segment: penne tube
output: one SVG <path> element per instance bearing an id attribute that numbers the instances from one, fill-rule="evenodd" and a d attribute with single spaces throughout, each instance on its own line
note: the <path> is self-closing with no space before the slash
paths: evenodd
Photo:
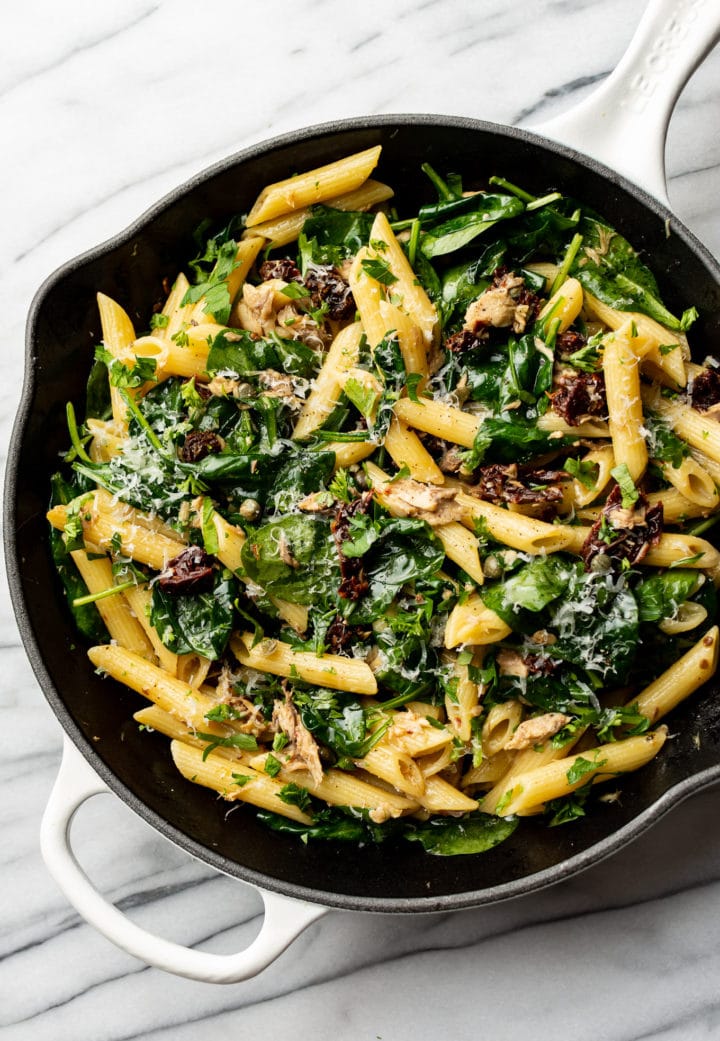
<path id="1" fill-rule="evenodd" d="M 496 704 L 490 709 L 483 725 L 481 734 L 483 755 L 491 758 L 503 750 L 520 724 L 522 716 L 522 706 L 519 701 L 512 699 Z"/>
<path id="2" fill-rule="evenodd" d="M 606 340 L 603 356 L 603 370 L 605 378 L 610 433 L 616 466 L 625 464 L 634 482 L 638 482 L 644 473 L 648 463 L 648 454 L 643 429 L 643 410 L 640 392 L 639 361 L 629 339 L 618 332 L 615 336 Z"/>
<path id="3" fill-rule="evenodd" d="M 177 676 L 178 656 L 163 645 L 155 628 L 150 621 L 150 613 L 152 594 L 146 585 L 139 585 L 127 590 L 124 594 L 137 620 L 142 627 L 150 643 L 161 668 L 171 675 Z"/>
<path id="4" fill-rule="evenodd" d="M 689 357 L 689 347 L 685 333 L 669 331 L 655 320 L 646 315 L 636 312 L 619 311 L 605 304 L 585 289 L 584 297 L 585 307 L 590 316 L 597 319 L 615 331 L 631 323 L 640 335 L 649 342 L 643 367 L 650 365 L 655 372 L 664 375 L 669 383 L 677 387 L 684 387 L 687 381 L 684 359 Z M 679 349 L 667 351 L 667 348 L 677 344 Z"/>
<path id="5" fill-rule="evenodd" d="M 675 488 L 668 488 L 658 492 L 652 492 L 647 495 L 648 503 L 650 507 L 662 502 L 665 523 L 675 523 L 699 517 L 707 516 L 708 510 L 687 499 Z M 598 505 L 579 509 L 576 516 L 581 520 L 594 522 L 600 515 L 603 506 Z"/>
<path id="6" fill-rule="evenodd" d="M 381 146 L 376 146 L 323 166 L 271 184 L 262 190 L 246 218 L 246 228 L 252 228 L 263 222 L 355 190 L 368 178 L 380 158 Z"/>
<path id="7" fill-rule="evenodd" d="M 694 503 L 709 512 L 715 511 L 720 503 L 717 486 L 711 476 L 696 459 L 690 456 L 683 459 L 679 467 L 674 466 L 667 463 L 660 463 L 664 478 L 678 490 L 684 498 Z"/>
<path id="8" fill-rule="evenodd" d="M 317 655 L 306 652 L 294 651 L 290 645 L 277 640 L 264 639 L 253 647 L 253 633 L 237 634 L 230 638 L 230 648 L 242 664 L 260 671 L 286 677 L 296 676 L 306 682 L 335 689 L 362 694 L 377 694 L 377 683 L 371 670 L 365 661 L 333 654 Z"/>
<path id="9" fill-rule="evenodd" d="M 364 758 L 355 760 L 355 765 L 391 785 L 397 790 L 415 798 L 419 797 L 425 792 L 425 779 L 416 762 L 406 753 L 401 752 L 387 743 L 380 742 Z"/>
<path id="10" fill-rule="evenodd" d="M 186 326 L 190 324 L 194 304 L 183 305 L 182 301 L 190 287 L 187 277 L 181 272 L 177 277 L 161 313 L 167 320 L 167 324 L 156 328 L 155 335 L 169 342 Z"/>
<path id="11" fill-rule="evenodd" d="M 163 570 L 169 561 L 185 549 L 185 544 L 160 533 L 152 531 L 141 524 L 138 518 L 139 512 L 121 503 L 109 508 L 105 504 L 110 497 L 97 492 L 87 497 L 87 502 L 81 513 L 84 540 L 87 544 L 105 552 L 115 548 L 113 542 L 114 536 L 119 535 L 121 553 L 158 571 Z M 55 506 L 48 512 L 47 518 L 55 528 L 64 529 L 68 514 L 68 506 Z"/>
<path id="12" fill-rule="evenodd" d="M 380 304 L 383 298 L 382 286 L 363 267 L 363 261 L 370 260 L 370 253 L 366 247 L 362 247 L 359 251 L 351 266 L 348 279 L 356 305 L 366 336 L 368 344 L 372 350 L 383 340 L 386 331 L 385 323 L 380 310 Z"/>
<path id="13" fill-rule="evenodd" d="M 440 485 L 444 484 L 444 475 L 418 437 L 403 421 L 393 415 L 384 442 L 384 447 L 398 468 L 407 467 L 413 479 L 426 483 Z"/>
<path id="14" fill-rule="evenodd" d="M 153 648 L 140 623 L 135 616 L 125 595 L 121 592 L 95 602 L 95 606 L 100 614 L 111 637 L 121 645 L 150 660 L 154 658 Z M 111 562 L 108 557 L 90 558 L 85 550 L 74 550 L 70 555 L 91 594 L 101 593 L 115 585 Z"/>
<path id="15" fill-rule="evenodd" d="M 568 505 L 578 508 L 584 507 L 591 503 L 604 491 L 611 480 L 611 472 L 615 465 L 613 449 L 611 445 L 606 445 L 590 450 L 582 459 L 581 463 L 597 467 L 597 475 L 590 488 L 576 478 L 572 482 L 570 487 L 571 493 Z"/>
<path id="16" fill-rule="evenodd" d="M 378 445 L 374 442 L 367 441 L 363 442 L 329 442 L 325 444 L 324 450 L 331 451 L 335 454 L 335 471 L 355 465 L 366 459 L 378 450 Z"/>
<path id="17" fill-rule="evenodd" d="M 352 773 L 337 769 L 325 770 L 321 781 L 316 782 L 307 771 L 290 769 L 282 765 L 277 776 L 285 783 L 293 782 L 307 789 L 310 794 L 324 800 L 329 804 L 371 810 L 371 819 L 378 817 L 384 819 L 397 817 L 414 810 L 418 805 L 417 801 L 406 796 L 375 785 Z M 253 757 L 250 762 L 255 769 L 262 770 L 267 759 L 267 752 Z"/>
<path id="18" fill-rule="evenodd" d="M 567 278 L 544 306 L 537 316 L 537 321 L 541 322 L 549 316 L 551 322 L 559 322 L 557 332 L 563 333 L 571 326 L 582 310 L 583 304 L 583 288 L 576 278 Z"/>
<path id="19" fill-rule="evenodd" d="M 663 397 L 648 390 L 643 394 L 645 403 L 669 425 L 675 433 L 690 445 L 717 463 L 720 463 L 720 423 L 711 415 L 699 411 L 686 404 Z"/>
<path id="20" fill-rule="evenodd" d="M 714 626 L 682 657 L 674 663 L 659 677 L 643 690 L 637 699 L 632 699 L 630 704 L 637 705 L 638 711 L 647 717 L 653 725 L 714 675 L 717 669 L 718 657 L 718 627 Z"/>
<path id="21" fill-rule="evenodd" d="M 501 816 L 524 815 L 535 812 L 547 802 L 567 795 L 588 783 L 610 779 L 619 774 L 635 770 L 647 764 L 661 749 L 667 736 L 667 728 L 663 726 L 653 732 L 599 746 L 591 750 L 553 761 L 532 771 L 518 775 L 509 791 L 511 795 L 502 809 Z M 573 771 L 580 759 L 585 769 Z"/>
<path id="22" fill-rule="evenodd" d="M 461 782 L 464 789 L 492 784 L 499 780 L 506 775 L 513 760 L 512 754 L 501 750 L 491 758 L 484 757 L 479 765 L 468 770 L 464 775 Z"/>
<path id="23" fill-rule="evenodd" d="M 485 605 L 479 595 L 471 594 L 466 601 L 457 604 L 450 613 L 446 625 L 444 642 L 447 649 L 467 645 L 486 645 L 498 642 L 511 634 L 512 630 L 497 614 Z"/>
<path id="24" fill-rule="evenodd" d="M 420 374 L 425 378 L 417 383 L 417 393 L 422 393 L 426 386 L 428 371 L 427 353 L 422 329 L 406 314 L 398 307 L 385 300 L 381 300 L 379 305 L 381 316 L 385 324 L 386 332 L 396 331 L 400 349 L 407 374 Z"/>
<path id="25" fill-rule="evenodd" d="M 453 762 L 453 754 L 454 748 L 450 745 L 446 745 L 445 747 L 429 755 L 423 756 L 416 760 L 417 766 L 424 778 L 428 778 L 450 767 Z"/>
<path id="26" fill-rule="evenodd" d="M 720 561 L 720 553 L 706 540 L 699 537 L 670 532 L 666 532 L 661 535 L 657 546 L 650 548 L 645 556 L 638 562 L 640 566 L 662 567 L 679 566 L 703 569 L 714 568 Z M 569 552 L 579 554 L 590 532 L 591 528 L 583 526 L 565 526 L 572 535 L 565 548 Z"/>
<path id="27" fill-rule="evenodd" d="M 171 754 L 176 767 L 186 779 L 216 791 L 227 801 L 242 801 L 279 814 L 304 824 L 312 824 L 312 818 L 297 807 L 284 802 L 281 797 L 283 784 L 267 775 L 245 764 L 241 766 L 213 752 L 206 756 L 201 749 L 183 741 L 173 740 L 171 744 Z"/>
<path id="28" fill-rule="evenodd" d="M 448 721 L 448 725 L 459 739 L 465 743 L 471 742 L 472 734 L 472 720 L 480 712 L 479 705 L 485 690 L 470 678 L 468 665 L 459 663 L 456 656 L 453 661 L 453 677 L 455 681 L 449 691 L 445 696 L 444 703 Z M 480 664 L 483 657 L 482 652 L 477 652 L 473 657 L 473 664 Z"/>
<path id="29" fill-rule="evenodd" d="M 473 447 L 481 422 L 478 418 L 456 407 L 437 401 L 422 399 L 416 402 L 403 397 L 394 406 L 395 414 L 409 426 L 431 434 L 467 448 Z"/>
<path id="30" fill-rule="evenodd" d="M 424 713 L 420 714 L 407 707 L 404 711 L 394 712 L 392 724 L 383 741 L 414 758 L 431 754 L 451 744 L 453 740 L 453 734 L 446 728 L 432 726 Z"/>
<path id="31" fill-rule="evenodd" d="M 395 235 L 385 214 L 381 212 L 376 215 L 370 235 L 370 255 L 386 264 L 395 278 L 390 291 L 401 298 L 403 309 L 422 332 L 426 344 L 434 344 L 438 333 L 438 315 L 435 307 L 420 283 Z"/>
<path id="32" fill-rule="evenodd" d="M 574 437 L 578 439 L 585 438 L 608 438 L 610 434 L 609 425 L 605 420 L 589 420 L 573 426 L 569 424 L 551 409 L 537 419 L 537 425 L 539 429 L 552 434 Z"/>
<path id="33" fill-rule="evenodd" d="M 455 812 L 459 813 L 475 811 L 478 807 L 478 802 L 464 793 L 436 774 L 425 778 L 425 789 L 423 794 L 417 799 L 423 808 L 432 812 Z"/>
<path id="34" fill-rule="evenodd" d="M 463 523 L 470 528 L 476 519 L 483 520 L 492 538 L 513 548 L 535 555 L 559 551 L 570 547 L 576 539 L 575 529 L 567 525 L 553 524 L 510 511 L 465 493 L 457 493 L 456 502 L 467 510 Z"/>
<path id="35" fill-rule="evenodd" d="M 478 549 L 478 541 L 475 535 L 457 521 L 435 526 L 434 533 L 442 543 L 447 557 L 455 563 L 478 585 L 482 585 L 484 581 L 484 575 Z"/>
<path id="36" fill-rule="evenodd" d="M 262 222 L 243 232 L 243 239 L 252 235 L 261 236 L 267 240 L 269 248 L 275 249 L 295 241 L 298 237 L 306 220 L 312 215 L 312 207 L 304 207 L 276 218 Z M 365 211 L 380 203 L 392 198 L 394 194 L 393 190 L 387 185 L 370 178 L 358 188 L 345 194 L 324 200 L 324 206 L 345 211 Z"/>
<path id="37" fill-rule="evenodd" d="M 310 394 L 304 403 L 297 420 L 292 435 L 294 440 L 303 440 L 311 436 L 326 420 L 335 407 L 342 393 L 341 375 L 357 364 L 363 328 L 361 323 L 353 323 L 340 331 L 332 342 L 319 373 L 314 380 Z"/>
<path id="38" fill-rule="evenodd" d="M 131 320 L 122 307 L 109 297 L 102 293 L 97 293 L 97 302 L 101 323 L 103 342 L 106 350 L 124 364 L 130 360 L 132 345 L 136 338 L 135 331 Z M 126 431 L 126 422 L 127 406 L 121 395 L 120 388 L 110 385 L 110 396 L 113 418 L 120 429 Z M 128 393 L 134 393 L 130 389 Z"/>
<path id="39" fill-rule="evenodd" d="M 114 421 L 109 422 L 88 418 L 85 424 L 93 436 L 89 450 L 89 454 L 93 462 L 105 462 L 123 450 L 126 440 Z"/>

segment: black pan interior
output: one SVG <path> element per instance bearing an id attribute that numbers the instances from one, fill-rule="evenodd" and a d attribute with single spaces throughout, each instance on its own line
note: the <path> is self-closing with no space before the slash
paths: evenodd
<path id="1" fill-rule="evenodd" d="M 66 610 L 48 552 L 45 519 L 49 478 L 67 441 L 64 411 L 67 399 L 82 411 L 85 379 L 100 332 L 94 297 L 98 289 L 117 299 L 143 329 L 154 304 L 163 298 L 163 279 L 172 279 L 194 253 L 191 233 L 200 222 L 246 211 L 263 185 L 381 142 L 384 148 L 377 176 L 393 185 L 407 212 L 432 193 L 418 167 L 427 160 L 440 171 L 461 171 L 468 186 L 479 186 L 494 172 L 539 193 L 556 188 L 585 201 L 618 227 L 652 264 L 668 306 L 677 313 L 694 303 L 702 315 L 692 332 L 703 353 L 720 354 L 720 271 L 706 250 L 659 205 L 606 170 L 521 131 L 446 117 L 388 117 L 323 127 L 290 136 L 233 157 L 170 196 L 119 238 L 72 262 L 49 279 L 36 298 L 28 326 L 28 376 L 7 472 L 6 502 L 8 574 L 21 631 L 40 683 L 65 729 L 114 790 L 155 827 L 198 856 L 230 874 L 291 894 L 343 907 L 383 910 L 428 910 L 473 905 L 524 892 L 567 875 L 628 841 L 676 798 L 720 775 L 720 700 L 716 683 L 675 712 L 671 739 L 657 761 L 622 782 L 622 799 L 571 826 L 552 829 L 530 822 L 494 852 L 474 857 L 436 858 L 420 852 L 416 844 L 358 850 L 338 844 L 302 844 L 265 830 L 246 808 L 233 809 L 176 774 L 164 737 L 139 732 L 131 717 L 141 699 L 93 672 Z"/>

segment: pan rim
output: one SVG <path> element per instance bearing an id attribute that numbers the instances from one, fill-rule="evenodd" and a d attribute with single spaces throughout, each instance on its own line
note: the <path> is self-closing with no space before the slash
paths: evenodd
<path id="1" fill-rule="evenodd" d="M 15 517 L 20 451 L 35 398 L 36 380 L 33 362 L 38 317 L 50 291 L 68 275 L 127 242 L 144 229 L 167 208 L 218 174 L 284 147 L 353 130 L 398 127 L 444 126 L 455 130 L 482 131 L 529 143 L 588 168 L 624 191 L 666 223 L 669 233 L 675 234 L 700 259 L 720 286 L 720 266 L 704 244 L 660 201 L 609 167 L 564 145 L 525 129 L 467 117 L 422 113 L 349 118 L 317 124 L 258 142 L 211 164 L 165 194 L 119 232 L 69 260 L 48 275 L 37 290 L 30 305 L 26 328 L 23 388 L 11 434 L 4 480 L 4 543 L 7 574 L 13 608 L 24 648 L 43 694 L 67 736 L 113 793 L 154 829 L 189 854 L 221 872 L 262 889 L 333 908 L 360 911 L 411 913 L 443 911 L 483 906 L 528 894 L 570 877 L 602 861 L 642 833 L 684 799 L 720 779 L 720 763 L 688 776 L 666 791 L 662 796 L 620 829 L 581 852 L 549 868 L 500 885 L 453 894 L 404 897 L 357 896 L 309 888 L 249 869 L 189 837 L 142 801 L 106 765 L 72 717 L 61 694 L 49 676 L 22 592 Z"/>

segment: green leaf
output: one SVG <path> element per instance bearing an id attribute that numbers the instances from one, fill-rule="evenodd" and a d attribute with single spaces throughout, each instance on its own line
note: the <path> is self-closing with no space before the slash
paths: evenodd
<path id="1" fill-rule="evenodd" d="M 593 489 L 597 480 L 599 469 L 598 464 L 572 458 L 568 458 L 564 464 L 563 469 L 582 484 L 585 488 Z"/>
<path id="2" fill-rule="evenodd" d="M 593 760 L 586 759 L 582 756 L 578 756 L 570 767 L 566 772 L 566 777 L 569 784 L 575 784 L 585 776 L 596 771 L 607 763 L 607 759 L 598 759 L 597 757 Z"/>
<path id="3" fill-rule="evenodd" d="M 208 743 L 203 752 L 202 758 L 204 762 L 214 749 L 218 747 L 227 747 L 234 748 L 246 751 L 256 751 L 258 747 L 257 741 L 255 737 L 251 735 L 242 733 L 238 733 L 226 736 L 220 736 L 204 732 L 196 731 L 195 736 Z"/>
<path id="4" fill-rule="evenodd" d="M 460 214 L 424 232 L 421 238 L 421 249 L 426 257 L 431 258 L 447 254 L 462 248 L 470 243 L 480 235 L 490 230 L 498 221 L 505 220 L 516 216 L 524 211 L 524 204 L 514 196 L 479 193 L 475 198 L 475 207 L 473 212 Z"/>
<path id="5" fill-rule="evenodd" d="M 280 772 L 282 765 L 280 761 L 271 753 L 268 753 L 265 761 L 264 770 L 265 773 L 274 778 Z"/>
<path id="6" fill-rule="evenodd" d="M 427 853 L 442 856 L 467 855 L 487 852 L 509 838 L 517 828 L 520 819 L 513 817 L 498 817 L 475 811 L 460 818 L 436 817 L 408 831 L 405 836 L 408 840 L 420 842 Z"/>
<path id="7" fill-rule="evenodd" d="M 361 261 L 361 266 L 366 275 L 374 279 L 381 284 L 388 286 L 393 285 L 398 280 L 391 270 L 387 262 L 379 258 L 366 258 Z"/>
<path id="8" fill-rule="evenodd" d="M 620 488 L 622 496 L 622 507 L 625 509 L 631 509 L 639 499 L 639 493 L 636 487 L 626 464 L 623 463 L 611 470 L 611 475 L 615 480 Z"/>
<path id="9" fill-rule="evenodd" d="M 278 793 L 279 799 L 288 805 L 292 805 L 297 807 L 304 812 L 308 811 L 311 805 L 311 801 L 310 794 L 307 788 L 300 786 L 293 782 L 290 782 L 282 787 Z"/>
<path id="10" fill-rule="evenodd" d="M 164 592 L 157 582 L 153 587 L 151 613 L 150 618 L 162 641 L 169 649 L 178 654 L 196 653 L 212 660 L 221 658 L 233 627 L 233 604 L 238 592 L 236 579 L 225 578 L 219 570 L 215 573 L 213 589 L 201 592 L 185 593 Z"/>
<path id="11" fill-rule="evenodd" d="M 638 604 L 640 622 L 655 622 L 674 617 L 681 603 L 685 602 L 696 592 L 703 580 L 703 576 L 693 569 L 675 569 L 653 574 L 648 578 L 641 581 L 634 591 Z"/>

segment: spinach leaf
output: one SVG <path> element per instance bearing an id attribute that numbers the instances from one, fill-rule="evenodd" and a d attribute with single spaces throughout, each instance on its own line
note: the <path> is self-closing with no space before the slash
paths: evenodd
<path id="1" fill-rule="evenodd" d="M 335 463 L 335 452 L 319 451 L 311 454 L 305 451 L 294 452 L 280 467 L 271 482 L 268 493 L 268 501 L 273 503 L 277 512 L 288 512 L 302 497 L 319 490 L 331 480 Z"/>
<path id="2" fill-rule="evenodd" d="M 169 649 L 178 654 L 195 653 L 214 660 L 222 656 L 233 627 L 233 603 L 238 594 L 238 583 L 226 572 L 216 571 L 213 587 L 210 591 L 183 594 L 166 592 L 156 583 L 153 587 L 150 619 L 162 641 Z"/>
<path id="3" fill-rule="evenodd" d="M 303 690 L 296 689 L 293 698 L 305 726 L 321 743 L 331 749 L 339 758 L 362 759 L 387 730 L 390 720 L 384 720 L 381 713 L 360 703 L 354 695 L 325 689 Z"/>
<path id="4" fill-rule="evenodd" d="M 238 264 L 236 259 L 237 243 L 233 238 L 221 243 L 216 239 L 213 248 L 207 247 L 204 259 L 208 259 L 211 251 L 215 260 L 212 270 L 195 285 L 189 288 L 181 301 L 182 305 L 198 302 L 205 297 L 204 313 L 212 316 L 219 324 L 225 324 L 229 318 L 232 304 L 228 287 L 228 277 Z M 195 272 L 200 271 L 200 263 L 196 261 Z"/>
<path id="5" fill-rule="evenodd" d="M 570 442 L 570 438 L 552 438 L 550 434 L 538 428 L 536 418 L 525 416 L 518 410 L 508 410 L 497 416 L 485 418 L 480 426 L 473 449 L 472 466 L 476 466 L 486 460 L 507 463 L 528 461 L 537 455 L 557 449 Z"/>
<path id="6" fill-rule="evenodd" d="M 475 206 L 472 212 L 453 217 L 421 234 L 421 249 L 425 256 L 429 258 L 448 254 L 466 246 L 481 234 L 486 232 L 498 222 L 516 216 L 524 211 L 524 204 L 514 196 L 479 193 L 475 198 Z"/>
<path id="7" fill-rule="evenodd" d="M 344 615 L 354 623 L 369 623 L 382 616 L 402 587 L 407 583 L 430 578 L 441 568 L 444 560 L 444 548 L 425 521 L 412 519 L 393 519 L 383 522 L 377 522 L 380 526 L 378 537 L 363 557 L 365 571 L 369 581 L 369 591 L 361 601 L 343 603 Z"/>
<path id="8" fill-rule="evenodd" d="M 487 287 L 491 274 L 502 264 L 506 249 L 505 243 L 501 240 L 487 245 L 480 255 L 473 260 L 456 265 L 448 269 L 442 277 L 442 303 L 447 323 L 451 326 L 463 316 L 469 305 Z"/>
<path id="9" fill-rule="evenodd" d="M 340 266 L 343 260 L 356 254 L 361 247 L 367 244 L 375 215 L 363 212 L 343 211 L 322 205 L 317 205 L 312 208 L 310 216 L 305 220 L 299 241 L 302 269 L 306 270 L 308 263 Z"/>
<path id="10" fill-rule="evenodd" d="M 110 386 L 107 367 L 104 361 L 96 359 L 91 369 L 86 388 L 86 403 L 85 418 L 107 419 L 111 414 Z"/>
<path id="11" fill-rule="evenodd" d="M 517 627 L 517 613 L 522 610 L 538 613 L 564 594 L 574 573 L 575 565 L 569 562 L 560 554 L 546 556 L 537 556 L 504 581 L 484 587 L 481 593 L 483 602 L 513 628 Z"/>
<path id="12" fill-rule="evenodd" d="M 109 642 L 110 638 L 104 623 L 95 605 L 89 604 L 74 607 L 73 600 L 88 595 L 88 590 L 71 557 L 61 531 L 50 527 L 50 544 L 52 559 L 64 588 L 69 608 L 79 631 L 95 643 Z M 85 490 L 80 481 L 69 482 L 58 472 L 51 477 L 51 507 L 62 504 L 67 505 Z"/>
<path id="13" fill-rule="evenodd" d="M 674 468 L 680 468 L 684 459 L 691 453 L 688 444 L 676 435 L 664 421 L 657 415 L 649 411 L 645 413 L 644 425 L 648 432 L 647 439 L 648 451 L 652 458 L 656 459 L 668 464 Z"/>
<path id="14" fill-rule="evenodd" d="M 649 268 L 641 261 L 632 246 L 613 228 L 592 217 L 584 216 L 578 229 L 583 236 L 583 244 L 571 268 L 571 274 L 579 280 L 584 287 L 605 303 L 621 311 L 638 311 L 651 317 L 670 329 L 679 330 L 687 328 L 693 318 L 688 312 L 679 320 L 662 303 L 656 280 Z"/>
<path id="15" fill-rule="evenodd" d="M 398 695 L 408 700 L 421 698 L 428 695 L 435 686 L 439 663 L 437 652 L 427 641 L 427 637 L 414 634 L 400 635 L 387 628 L 376 635 L 376 645 L 378 649 L 380 665 L 374 664 L 374 672 L 379 684 Z"/>
<path id="16" fill-rule="evenodd" d="M 340 584 L 339 566 L 328 522 L 322 519 L 301 515 L 290 515 L 263 525 L 248 535 L 242 549 L 241 558 L 245 573 L 269 594 L 300 604 L 319 604 L 334 596 Z"/>
<path id="17" fill-rule="evenodd" d="M 257 818 L 274 831 L 299 837 L 305 843 L 310 840 L 340 841 L 358 843 L 381 843 L 398 832 L 404 825 L 394 821 L 381 825 L 375 825 L 357 812 L 339 807 L 323 809 L 314 815 L 312 824 L 306 825 L 263 809 L 257 813 Z"/>
<path id="18" fill-rule="evenodd" d="M 513 817 L 503 818 L 475 811 L 458 818 L 436 817 L 407 830 L 404 836 L 407 840 L 420 842 L 427 853 L 443 856 L 466 855 L 487 852 L 511 836 L 519 824 L 519 818 Z"/>
<path id="19" fill-rule="evenodd" d="M 247 330 L 223 329 L 212 338 L 207 363 L 208 373 L 226 372 L 238 376 L 255 375 L 258 371 L 270 368 L 280 368 L 280 359 L 274 342 L 266 339 L 255 339 Z"/>
<path id="20" fill-rule="evenodd" d="M 584 571 L 581 563 L 577 562 L 572 570 L 562 603 L 553 607 L 546 627 L 557 636 L 557 642 L 544 649 L 549 656 L 562 659 L 593 673 L 600 674 L 606 684 L 625 681 L 636 654 L 639 635 L 639 610 L 637 602 L 623 577 Z"/>
<path id="21" fill-rule="evenodd" d="M 658 621 L 675 616 L 680 604 L 689 599 L 698 588 L 701 576 L 695 570 L 678 568 L 655 574 L 639 583 L 634 592 L 638 603 L 640 622 Z"/>

